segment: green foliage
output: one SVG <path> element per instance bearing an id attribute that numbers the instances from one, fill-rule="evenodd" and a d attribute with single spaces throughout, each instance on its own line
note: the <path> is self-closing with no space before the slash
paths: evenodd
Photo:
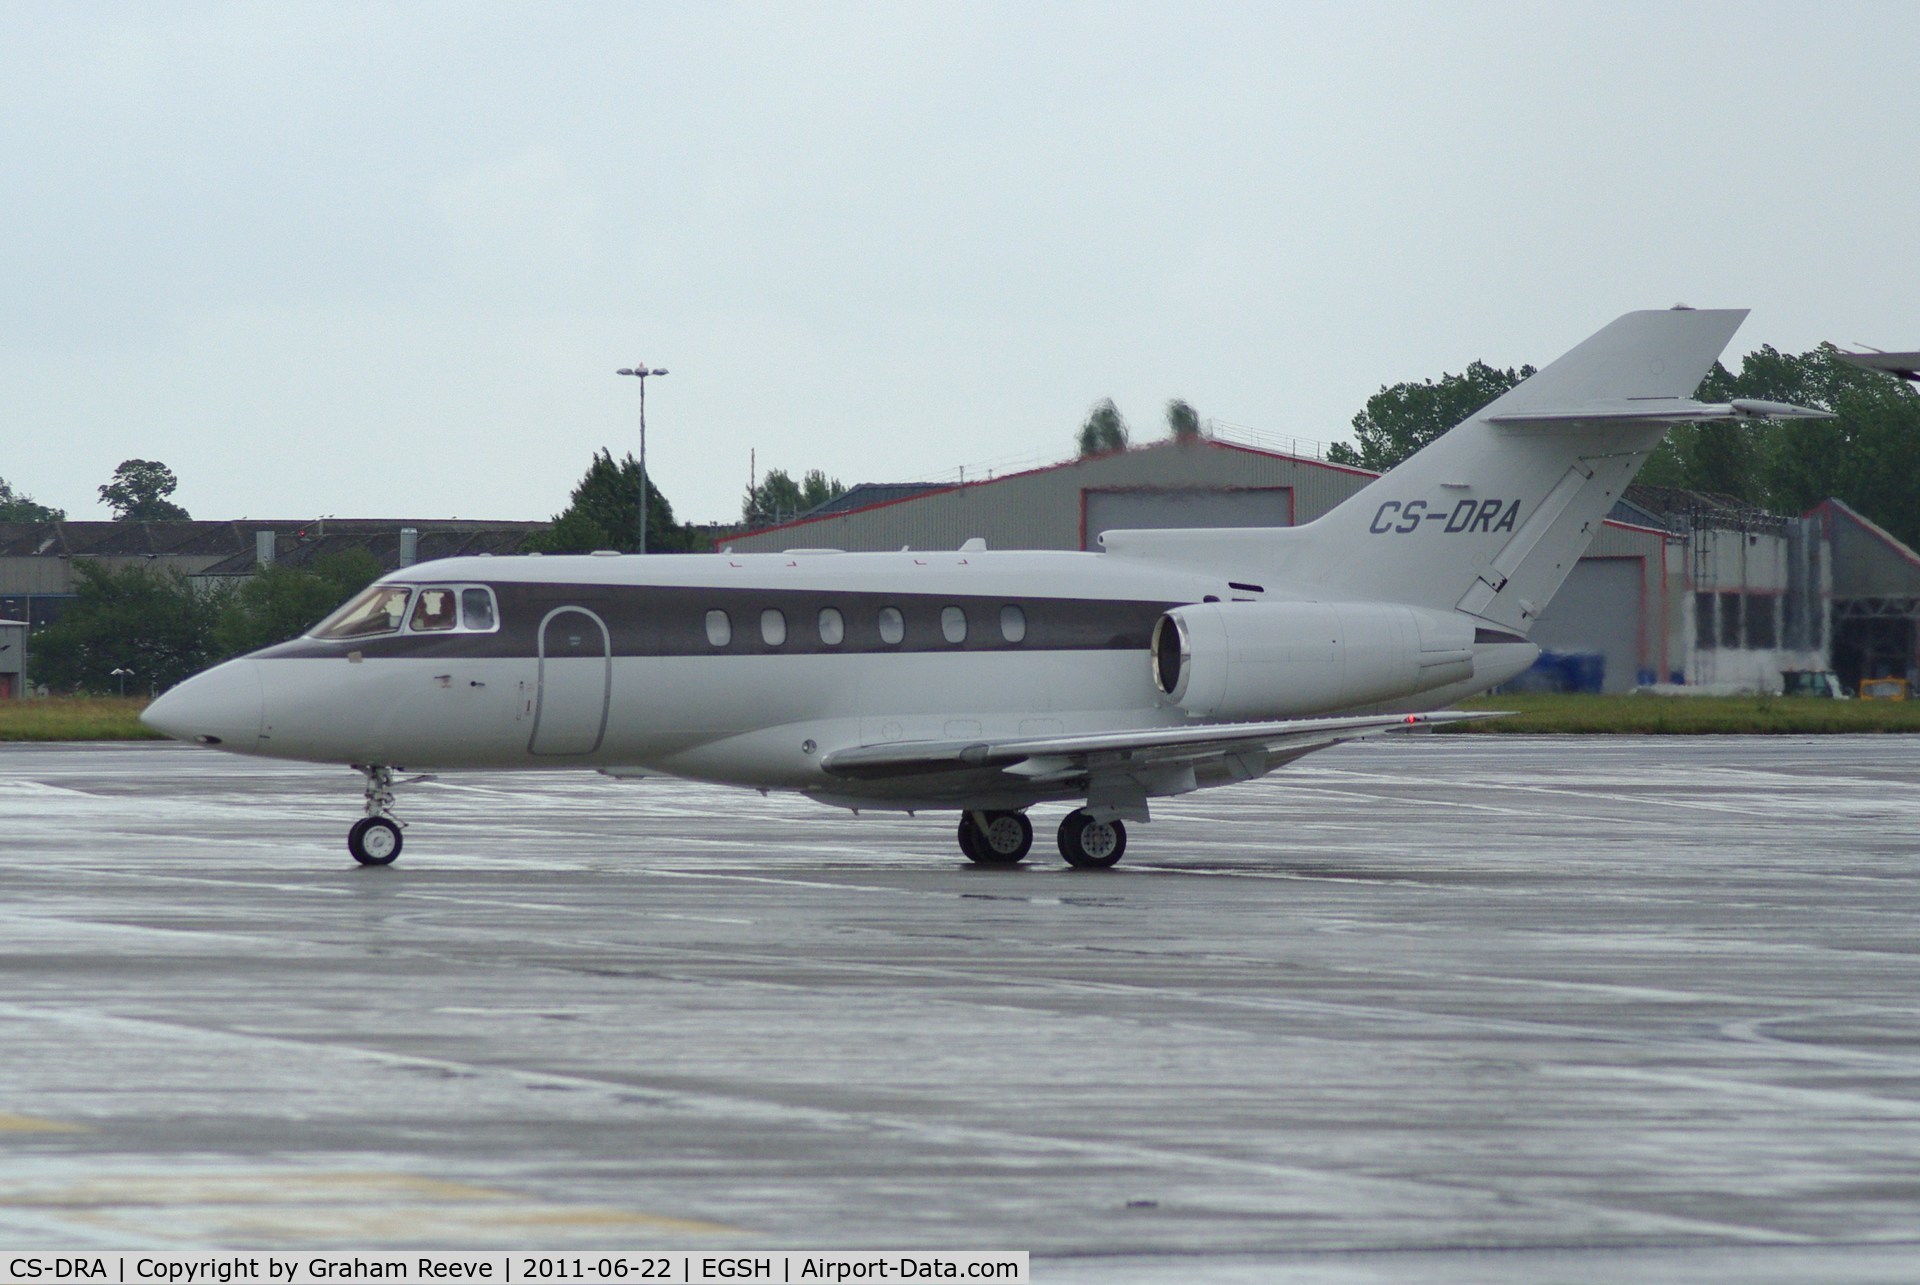
<path id="1" fill-rule="evenodd" d="M 1676 427 L 1642 474 L 1647 482 L 1729 495 L 1753 505 L 1779 512 L 1800 513 L 1829 497 L 1840 498 L 1911 545 L 1920 541 L 1920 490 L 1912 481 L 1920 466 L 1920 395 L 1904 382 L 1844 363 L 1830 344 L 1799 354 L 1783 354 L 1768 346 L 1747 355 L 1737 374 L 1717 364 L 1696 395 L 1703 401 L 1722 402 L 1737 398 L 1772 400 L 1831 410 L 1837 419 L 1766 422 L 1714 422 Z"/>
<path id="2" fill-rule="evenodd" d="M 1111 399 L 1103 399 L 1092 407 L 1077 436 L 1079 455 L 1086 457 L 1126 449 L 1129 443 L 1129 430 L 1125 420 Z"/>
<path id="3" fill-rule="evenodd" d="M 1461 374 L 1444 373 L 1438 381 L 1406 382 L 1381 388 L 1352 420 L 1357 447 L 1338 442 L 1328 450 L 1328 457 L 1332 462 L 1384 472 L 1466 419 L 1536 371 L 1533 366 L 1501 370 L 1476 360 Z"/>
<path id="4" fill-rule="evenodd" d="M 4 478 L 0 478 L 0 521 L 34 523 L 64 520 L 66 516 L 63 510 L 39 504 L 23 493 L 17 492 Z"/>
<path id="5" fill-rule="evenodd" d="M 1182 399 L 1175 398 L 1168 401 L 1165 410 L 1166 418 L 1172 438 L 1177 441 L 1197 441 L 1201 435 L 1201 426 L 1199 416 L 1192 406 Z"/>
<path id="6" fill-rule="evenodd" d="M 231 595 L 218 616 L 214 636 L 217 647 L 225 656 L 244 654 L 299 636 L 380 574 L 380 562 L 362 548 L 317 557 L 309 568 L 299 568 L 276 563 L 261 570 Z"/>
<path id="7" fill-rule="evenodd" d="M 1911 545 L 1920 540 L 1920 394 L 1905 382 L 1844 363 L 1830 344 L 1802 354 L 1785 354 L 1767 346 L 1747 355 L 1737 373 L 1716 362 L 1695 396 L 1713 404 L 1745 397 L 1833 410 L 1835 420 L 1713 421 L 1674 427 L 1639 475 L 1650 484 L 1721 494 L 1775 512 L 1800 513 L 1830 496 L 1840 498 Z M 1532 373 L 1532 367 L 1501 371 L 1475 361 L 1463 375 L 1384 387 L 1353 420 L 1358 448 L 1340 444 L 1328 451 L 1332 461 L 1385 471 Z"/>
<path id="8" fill-rule="evenodd" d="M 113 568 L 90 562 L 75 563 L 76 600 L 55 623 L 30 636 L 31 678 L 57 691 L 118 692 L 122 680 L 111 673 L 116 667 L 133 671 L 125 679 L 127 690 L 164 690 L 221 658 L 213 634 L 227 595 L 219 591 L 196 590 L 180 572 L 140 564 Z"/>
<path id="9" fill-rule="evenodd" d="M 640 468 L 630 452 L 617 464 L 605 449 L 597 452 L 579 484 L 574 488 L 568 508 L 553 518 L 553 527 L 528 539 L 525 548 L 533 553 L 585 553 L 609 549 L 633 553 L 638 546 Z M 671 505 L 649 478 L 647 482 L 647 552 L 685 552 L 693 547 L 691 533 L 674 522 Z"/>
<path id="10" fill-rule="evenodd" d="M 128 459 L 119 465 L 109 483 L 98 488 L 101 500 L 113 509 L 115 521 L 182 521 L 190 519 L 189 513 L 168 498 L 178 488 L 178 481 L 172 470 L 159 461 Z"/>
<path id="11" fill-rule="evenodd" d="M 772 525 L 787 521 L 843 494 L 846 489 L 838 479 L 830 478 L 818 469 L 808 471 L 798 483 L 785 470 L 775 469 L 769 471 L 758 485 L 747 492 L 743 499 L 742 520 L 750 527 Z"/>

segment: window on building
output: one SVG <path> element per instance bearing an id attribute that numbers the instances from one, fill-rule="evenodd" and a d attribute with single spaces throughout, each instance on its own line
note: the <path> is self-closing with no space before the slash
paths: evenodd
<path id="1" fill-rule="evenodd" d="M 1701 592 L 1694 594 L 1695 634 L 1695 646 L 1703 651 L 1717 649 L 1718 639 L 1715 616 L 1715 594 Z"/>
<path id="2" fill-rule="evenodd" d="M 725 610 L 715 609 L 707 611 L 705 618 L 706 635 L 709 642 L 714 648 L 724 648 L 730 645 L 732 634 L 731 617 Z"/>
<path id="3" fill-rule="evenodd" d="M 1009 604 L 1002 607 L 1000 614 L 1000 623 L 1003 636 L 1008 643 L 1018 644 L 1023 641 L 1027 630 L 1027 621 L 1023 610 L 1019 605 Z"/>
<path id="4" fill-rule="evenodd" d="M 818 617 L 818 625 L 819 635 L 822 643 L 829 646 L 840 646 L 845 639 L 845 624 L 843 615 L 837 608 L 825 607 L 820 610 Z"/>
<path id="5" fill-rule="evenodd" d="M 1762 650 L 1772 650 L 1776 645 L 1777 633 L 1775 619 L 1777 599 L 1772 595 L 1753 594 L 1746 596 L 1744 607 L 1746 631 L 1746 645 L 1749 649 Z"/>
<path id="6" fill-rule="evenodd" d="M 964 642 L 967 636 L 967 620 L 964 610 L 958 606 L 950 605 L 942 608 L 941 619 L 942 633 L 947 642 L 957 645 Z"/>
<path id="7" fill-rule="evenodd" d="M 904 617 L 898 608 L 890 606 L 879 608 L 877 619 L 878 629 L 882 642 L 888 645 L 899 645 L 904 639 Z"/>
<path id="8" fill-rule="evenodd" d="M 784 645 L 787 635 L 787 623 L 784 615 L 779 609 L 766 609 L 761 614 L 761 631 L 764 643 L 770 647 L 779 647 Z"/>
<path id="9" fill-rule="evenodd" d="M 1736 592 L 1717 593 L 1720 631 L 1720 643 L 1723 648 L 1738 649 L 1742 643 L 1743 634 L 1742 603 L 1743 595 Z"/>

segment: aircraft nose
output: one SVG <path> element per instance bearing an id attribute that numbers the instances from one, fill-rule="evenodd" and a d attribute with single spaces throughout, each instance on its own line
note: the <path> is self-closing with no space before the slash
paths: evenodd
<path id="1" fill-rule="evenodd" d="M 175 686 L 149 705 L 139 716 L 144 725 L 175 739 L 243 751 L 256 749 L 263 723 L 263 690 L 258 661 L 244 659 L 230 661 L 203 672 Z"/>

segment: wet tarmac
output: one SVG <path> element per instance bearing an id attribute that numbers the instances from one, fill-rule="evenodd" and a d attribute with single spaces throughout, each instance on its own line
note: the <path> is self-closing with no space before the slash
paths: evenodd
<path id="1" fill-rule="evenodd" d="M 1071 871 L 1051 855 L 1052 809 L 1026 868 L 977 870 L 958 858 L 951 817 L 849 816 L 797 800 L 584 773 L 455 776 L 402 791 L 407 851 L 392 869 L 358 869 L 343 848 L 359 799 L 355 775 L 172 746 L 0 746 L 0 1247 L 41 1249 L 662 1247 L 1028 1249 L 1036 1281 L 1892 1280 L 1920 1274 L 1920 745 L 1902 737 L 1657 739 L 1423 737 L 1330 750 L 1267 780 L 1163 804 L 1114 872 Z"/>

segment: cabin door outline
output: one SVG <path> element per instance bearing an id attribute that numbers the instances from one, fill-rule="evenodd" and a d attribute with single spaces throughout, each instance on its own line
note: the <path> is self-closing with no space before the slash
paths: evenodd
<path id="1" fill-rule="evenodd" d="M 539 630 L 539 671 L 534 725 L 528 745 L 529 753 L 538 756 L 567 756 L 591 754 L 600 748 L 607 727 L 611 680 L 610 634 L 602 617 L 585 607 L 569 605 L 556 608 L 543 617 Z"/>

